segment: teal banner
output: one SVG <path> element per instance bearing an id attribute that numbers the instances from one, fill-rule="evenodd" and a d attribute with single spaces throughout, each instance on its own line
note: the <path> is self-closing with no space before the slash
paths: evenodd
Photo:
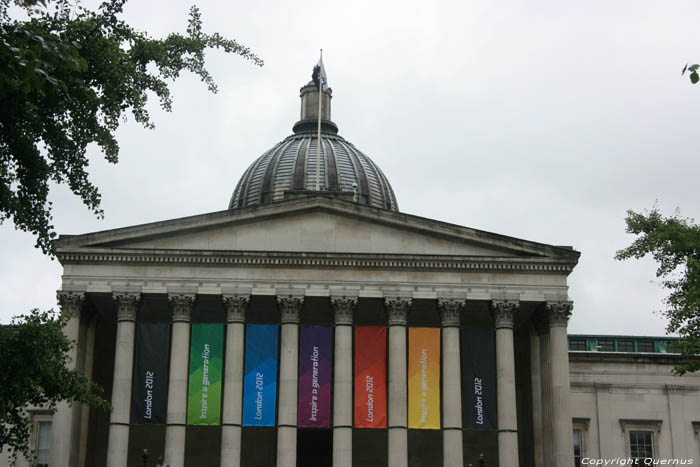
<path id="1" fill-rule="evenodd" d="M 275 421 L 277 382 L 278 336 L 278 325 L 264 325 L 248 324 L 246 328 L 244 389 L 243 406 L 243 426 L 275 426 Z"/>

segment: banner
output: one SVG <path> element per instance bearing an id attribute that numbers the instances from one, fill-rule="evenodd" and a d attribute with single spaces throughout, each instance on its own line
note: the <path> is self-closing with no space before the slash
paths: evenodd
<path id="1" fill-rule="evenodd" d="M 166 424 L 166 419 L 169 372 L 170 323 L 137 323 L 132 391 L 131 424 Z"/>
<path id="2" fill-rule="evenodd" d="M 301 326 L 300 334 L 298 405 L 298 427 L 330 428 L 331 384 L 332 334 L 332 328 L 321 326 Z"/>
<path id="3" fill-rule="evenodd" d="M 187 423 L 191 425 L 216 425 L 220 424 L 221 406 L 222 364 L 223 346 L 223 324 L 215 323 L 208 324 L 197 323 L 192 324 L 190 358 Z"/>
<path id="4" fill-rule="evenodd" d="M 277 375 L 278 345 L 278 325 L 268 325 L 248 324 L 246 328 L 244 390 L 243 405 L 243 426 L 275 426 Z"/>
<path id="5" fill-rule="evenodd" d="M 440 328 L 409 328 L 408 400 L 408 427 L 416 429 L 440 429 Z"/>
<path id="6" fill-rule="evenodd" d="M 355 428 L 387 428 L 386 387 L 386 346 L 387 332 L 386 327 L 374 326 L 366 326 L 364 327 L 355 327 L 355 340 L 354 344 L 355 352 L 355 418 Z"/>
<path id="7" fill-rule="evenodd" d="M 495 358 L 495 337 L 493 329 L 473 328 L 461 328 L 462 352 L 462 399 L 463 422 L 464 429 L 488 430 L 497 430 L 497 404 Z"/>

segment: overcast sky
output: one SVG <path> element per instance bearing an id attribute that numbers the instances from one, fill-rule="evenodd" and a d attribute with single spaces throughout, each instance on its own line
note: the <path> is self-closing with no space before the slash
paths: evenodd
<path id="1" fill-rule="evenodd" d="M 154 131 L 142 129 L 131 119 L 117 131 L 122 153 L 116 166 L 109 164 L 94 150 L 89 173 L 102 192 L 105 220 L 98 220 L 62 186 L 53 191 L 55 229 L 60 233 L 84 233 L 226 209 L 237 180 L 253 160 L 288 135 L 299 116 L 299 88 L 308 81 L 321 47 L 333 96 L 333 117 L 342 135 L 373 159 L 390 179 L 402 212 L 544 243 L 572 246 L 583 254 L 568 283 L 575 306 L 569 333 L 663 335 L 666 323 L 657 313 L 665 294 L 654 277 L 655 266 L 651 261 L 614 262 L 614 253 L 634 239 L 624 232 L 625 210 L 650 208 L 656 200 L 667 215 L 679 206 L 683 215 L 700 218 L 698 102 L 700 85 L 693 86 L 679 73 L 686 62 L 700 61 L 700 3 L 693 1 L 500 1 L 478 0 L 456 1 L 230 2 L 200 1 L 205 30 L 222 33 L 252 48 L 266 63 L 261 69 L 235 56 L 214 52 L 208 54 L 208 65 L 221 90 L 214 96 L 194 77 L 187 74 L 173 85 L 174 112 L 165 114 L 153 102 Z M 0 225 L 0 323 L 34 307 L 55 308 L 55 291 L 60 288 L 61 266 L 33 248 L 33 236 Z M 126 5 L 125 19 L 156 37 L 185 29 L 189 3 L 175 0 L 132 1 Z"/>

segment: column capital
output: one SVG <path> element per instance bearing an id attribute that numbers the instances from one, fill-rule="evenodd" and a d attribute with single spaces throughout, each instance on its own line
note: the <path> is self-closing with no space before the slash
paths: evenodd
<path id="1" fill-rule="evenodd" d="M 246 314 L 250 303 L 250 295 L 246 294 L 223 294 L 222 299 L 227 316 L 227 323 L 245 323 Z"/>
<path id="2" fill-rule="evenodd" d="M 569 318 L 571 315 L 573 308 L 573 302 L 569 301 L 549 301 L 545 303 L 545 309 L 547 313 L 547 318 L 549 327 L 553 327 L 560 326 L 567 327 Z"/>
<path id="3" fill-rule="evenodd" d="M 62 291 L 58 290 L 57 293 L 57 300 L 63 314 L 68 314 L 79 319 L 84 304 L 85 296 L 85 292 Z"/>
<path id="4" fill-rule="evenodd" d="M 497 300 L 492 300 L 490 305 L 494 319 L 496 329 L 503 328 L 513 328 L 514 322 L 515 314 L 519 308 L 519 301 Z"/>
<path id="5" fill-rule="evenodd" d="M 180 293 L 168 293 L 168 300 L 172 313 L 172 322 L 191 322 L 191 315 L 196 298 L 196 294 Z"/>
<path id="6" fill-rule="evenodd" d="M 299 296 L 290 295 L 286 296 L 277 296 L 277 302 L 281 317 L 281 324 L 298 324 L 300 315 L 300 312 L 304 302 L 304 296 Z"/>
<path id="7" fill-rule="evenodd" d="M 412 300 L 409 298 L 396 297 L 396 298 L 385 297 L 384 301 L 388 316 L 388 325 L 401 325 L 405 326 L 407 323 L 408 312 L 411 306 Z"/>
<path id="8" fill-rule="evenodd" d="M 460 324 L 460 313 L 466 304 L 464 300 L 444 299 L 438 299 L 438 308 L 441 318 L 443 327 L 458 327 Z"/>
<path id="9" fill-rule="evenodd" d="M 358 301 L 358 297 L 348 297 L 343 295 L 339 297 L 331 297 L 330 301 L 333 312 L 336 325 L 352 325 L 355 312 L 357 308 Z"/>
<path id="10" fill-rule="evenodd" d="M 126 321 L 136 321 L 136 314 L 141 298 L 141 294 L 137 292 L 113 292 L 112 296 L 117 305 L 117 322 Z"/>

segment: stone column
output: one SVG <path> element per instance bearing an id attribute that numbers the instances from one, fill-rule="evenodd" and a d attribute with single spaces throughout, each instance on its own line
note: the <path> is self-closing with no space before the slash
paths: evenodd
<path id="1" fill-rule="evenodd" d="M 519 306 L 519 302 L 505 301 L 492 301 L 491 305 L 494 317 L 496 333 L 497 367 L 497 397 L 498 419 L 498 439 L 499 467 L 519 467 L 518 449 L 516 399 L 514 356 L 513 329 L 515 313 Z"/>
<path id="2" fill-rule="evenodd" d="M 549 324 L 547 319 L 540 319 L 535 322 L 536 328 L 538 332 L 539 341 L 540 371 L 542 418 L 542 458 L 544 467 L 554 465 L 553 456 L 552 411 L 551 358 Z"/>
<path id="3" fill-rule="evenodd" d="M 189 360 L 189 352 L 191 313 L 194 307 L 196 294 L 178 294 L 168 293 L 168 299 L 172 313 L 172 325 L 168 395 L 164 459 L 172 467 L 184 467 L 185 459 L 186 425 Z"/>
<path id="4" fill-rule="evenodd" d="M 77 466 L 79 454 L 77 447 L 77 441 L 80 435 L 80 422 L 81 404 L 77 403 L 73 404 L 64 401 L 57 404 L 56 411 L 53 417 L 52 426 L 51 454 L 52 466 L 63 467 Z M 85 295 L 81 292 L 71 292 L 57 291 L 57 298 L 61 309 L 61 313 L 69 316 L 69 320 L 63 332 L 75 344 L 68 353 L 68 368 L 73 369 L 79 368 L 78 353 L 80 342 L 80 317 L 83 310 L 84 299 Z"/>
<path id="5" fill-rule="evenodd" d="M 117 306 L 117 329 L 112 397 L 111 403 L 113 410 L 111 414 L 108 439 L 107 460 L 107 467 L 126 467 L 128 454 L 129 428 L 134 345 L 136 312 L 140 301 L 140 293 L 112 293 Z"/>
<path id="6" fill-rule="evenodd" d="M 94 360 L 94 352 L 95 334 L 97 322 L 97 316 L 94 314 L 86 317 L 85 324 L 85 337 L 84 354 L 82 361 L 83 373 L 91 380 Z M 82 467 L 86 465 L 87 451 L 87 441 L 89 433 L 89 419 L 90 407 L 86 404 L 81 404 L 80 423 L 80 434 L 78 452 L 79 450 L 79 461 L 78 465 Z"/>
<path id="7" fill-rule="evenodd" d="M 297 427 L 298 358 L 298 325 L 300 313 L 303 303 L 303 297 L 287 296 L 289 297 L 278 297 L 277 301 L 281 316 L 281 339 L 278 426 L 277 453 L 277 467 L 296 467 Z"/>
<path id="8" fill-rule="evenodd" d="M 531 327 L 529 332 L 530 342 L 531 387 L 532 393 L 533 434 L 534 448 L 534 467 L 544 467 L 543 458 L 543 426 L 542 428 L 543 417 L 542 406 L 540 346 L 539 337 L 535 328 Z"/>
<path id="9" fill-rule="evenodd" d="M 246 313 L 250 302 L 250 295 L 223 295 L 223 301 L 227 316 L 226 347 L 222 428 L 221 457 L 221 467 L 240 467 L 241 443 L 242 403 L 243 367 L 244 363 L 244 325 Z"/>
<path id="10" fill-rule="evenodd" d="M 443 381 L 442 385 L 443 397 L 443 465 L 447 467 L 463 467 L 462 407 L 461 402 L 460 332 L 460 312 L 464 305 L 464 301 L 450 300 L 437 300 L 442 320 L 442 335 Z"/>
<path id="11" fill-rule="evenodd" d="M 573 445 L 572 422 L 569 410 L 569 393 L 570 389 L 569 376 L 569 364 L 567 330 L 567 325 L 572 307 L 572 302 L 546 302 L 550 331 L 550 338 L 552 397 L 552 425 L 553 465 L 573 465 Z"/>
<path id="12" fill-rule="evenodd" d="M 352 366 L 353 358 L 352 326 L 354 313 L 358 302 L 357 298 L 341 297 L 331 297 L 331 306 L 334 314 L 335 326 L 334 369 L 333 406 L 333 467 L 352 467 L 353 384 L 353 370 Z"/>
<path id="13" fill-rule="evenodd" d="M 388 467 L 408 467 L 407 439 L 407 364 L 406 331 L 408 310 L 410 309 L 411 299 L 393 298 L 385 298 L 385 304 L 388 314 L 389 336 L 389 350 L 388 421 Z"/>

